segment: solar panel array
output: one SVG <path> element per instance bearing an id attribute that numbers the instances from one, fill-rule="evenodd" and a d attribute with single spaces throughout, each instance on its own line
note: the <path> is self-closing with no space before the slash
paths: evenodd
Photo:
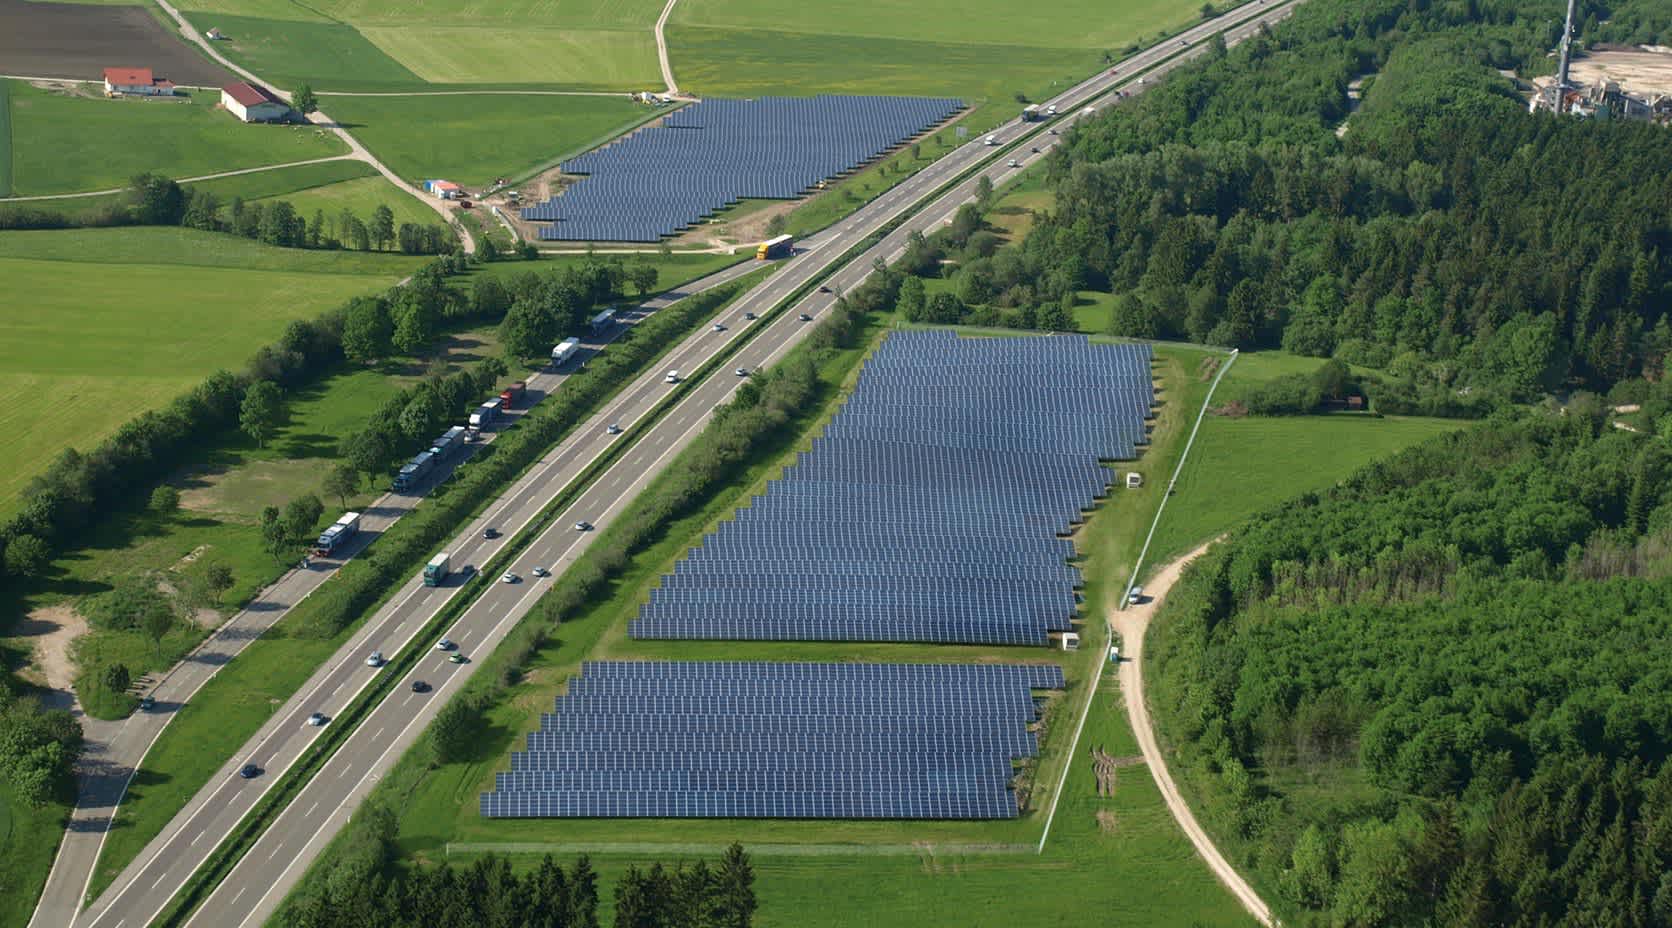
<path id="1" fill-rule="evenodd" d="M 630 626 L 635 638 L 1045 644 L 1051 632 L 1070 630 L 1080 580 L 1066 534 L 1111 482 L 1104 460 L 1133 458 L 1154 401 L 1149 345 L 1094 344 L 1082 336 L 963 339 L 946 330 L 893 332 L 865 364 L 853 393 L 809 451 L 674 567 Z"/>
<path id="2" fill-rule="evenodd" d="M 819 182 L 856 168 L 951 116 L 964 105 L 957 99 L 880 96 L 819 96 L 807 98 L 714 99 L 696 103 L 668 115 L 661 125 L 643 129 L 615 143 L 562 163 L 564 173 L 590 175 L 568 187 L 560 196 L 521 210 L 525 220 L 553 223 L 539 230 L 541 239 L 575 241 L 653 241 L 671 235 L 744 198 L 791 199 L 808 192 Z"/>
<path id="3" fill-rule="evenodd" d="M 815 663 L 626 661 L 586 663 L 511 765 L 479 803 L 485 817 L 661 817 L 994 819 L 1016 817 L 1013 760 L 1037 754 L 1037 742 L 1028 725 L 1039 717 L 1032 690 L 1064 687 L 1059 666 Z"/>

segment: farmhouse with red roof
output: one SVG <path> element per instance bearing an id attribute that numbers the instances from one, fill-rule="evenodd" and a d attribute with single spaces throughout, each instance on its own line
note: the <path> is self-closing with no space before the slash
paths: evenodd
<path id="1" fill-rule="evenodd" d="M 168 96 L 175 94 L 175 85 L 170 81 L 154 76 L 152 69 L 148 68 L 113 67 L 104 69 L 103 81 L 106 94 L 112 96 L 123 95 Z"/>
<path id="2" fill-rule="evenodd" d="M 290 107 L 268 89 L 258 84 L 239 82 L 222 87 L 221 102 L 225 108 L 246 123 L 259 122 L 276 122 L 285 120 L 290 112 Z"/>

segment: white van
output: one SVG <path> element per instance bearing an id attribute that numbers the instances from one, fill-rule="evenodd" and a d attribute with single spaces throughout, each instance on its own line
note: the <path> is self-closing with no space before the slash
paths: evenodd
<path id="1" fill-rule="evenodd" d="M 679 371 L 675 370 L 670 370 L 667 374 L 665 379 L 667 384 L 677 384 L 681 380 Z"/>

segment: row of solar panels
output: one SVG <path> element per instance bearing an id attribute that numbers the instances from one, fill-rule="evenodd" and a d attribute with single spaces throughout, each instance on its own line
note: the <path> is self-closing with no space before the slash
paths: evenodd
<path id="1" fill-rule="evenodd" d="M 527 743 L 480 801 L 481 815 L 502 817 L 1008 818 L 1017 814 L 1011 787 L 1015 759 L 1037 754 L 1037 740 L 1027 726 L 1038 717 L 1034 690 L 1065 685 L 1058 666 L 728 662 L 587 662 Z"/>
<path id="2" fill-rule="evenodd" d="M 865 366 L 851 397 L 797 461 L 664 577 L 629 628 L 635 637 L 668 639 L 880 641 L 1045 644 L 1050 634 L 1071 629 L 1080 582 L 1065 535 L 1108 486 L 1112 474 L 1099 458 L 1136 453 L 1152 400 L 1147 345 L 1095 345 L 1079 336 L 1026 339 L 962 339 L 937 331 L 892 333 Z M 966 394 L 936 382 L 934 374 L 956 377 L 969 356 L 1005 364 L 1015 390 Z M 1072 358 L 1085 382 L 1099 384 L 1099 390 L 1057 390 L 1058 356 Z M 940 397 L 938 405 L 910 402 L 922 394 Z"/>

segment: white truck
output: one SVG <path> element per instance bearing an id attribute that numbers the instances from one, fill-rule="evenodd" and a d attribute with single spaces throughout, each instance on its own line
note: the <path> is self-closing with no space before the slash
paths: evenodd
<path id="1" fill-rule="evenodd" d="M 553 368 L 559 367 L 575 357 L 579 350 L 580 342 L 578 338 L 570 337 L 552 348 L 551 355 L 551 364 Z"/>

